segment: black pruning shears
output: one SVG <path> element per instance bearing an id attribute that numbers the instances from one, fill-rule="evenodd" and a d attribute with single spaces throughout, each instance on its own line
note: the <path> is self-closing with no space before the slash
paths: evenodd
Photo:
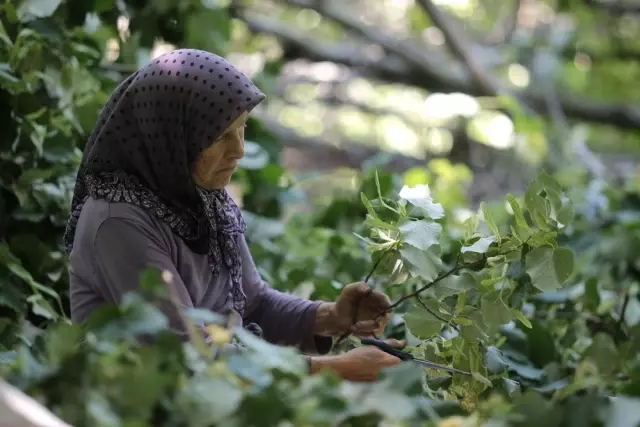
<path id="1" fill-rule="evenodd" d="M 434 369 L 443 370 L 452 373 L 456 373 L 468 376 L 472 376 L 471 373 L 450 367 L 425 360 L 417 359 L 409 353 L 401 350 L 399 350 L 380 340 L 369 338 L 362 338 L 360 342 L 364 345 L 372 345 L 389 354 L 395 356 L 404 361 L 412 361 L 420 364 L 426 367 Z"/>

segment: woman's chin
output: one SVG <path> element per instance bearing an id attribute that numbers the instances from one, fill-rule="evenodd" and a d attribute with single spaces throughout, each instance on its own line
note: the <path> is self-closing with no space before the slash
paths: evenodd
<path id="1" fill-rule="evenodd" d="M 204 177 L 196 175 L 195 174 L 194 179 L 195 183 L 200 187 L 209 190 L 215 190 L 225 188 L 231 181 L 232 176 L 236 169 L 227 169 L 229 170 L 220 171 L 211 175 L 212 176 Z"/>

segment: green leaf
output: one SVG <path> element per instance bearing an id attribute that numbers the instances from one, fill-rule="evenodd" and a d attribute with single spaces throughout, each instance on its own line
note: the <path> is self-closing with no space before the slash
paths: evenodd
<path id="1" fill-rule="evenodd" d="M 54 13 L 61 3 L 61 0 L 22 0 L 17 12 L 18 19 L 22 22 L 27 22 L 39 18 L 45 18 L 50 16 Z"/>
<path id="2" fill-rule="evenodd" d="M 463 253 L 469 252 L 483 254 L 487 252 L 491 244 L 497 240 L 493 235 L 488 237 L 482 237 L 477 240 L 472 244 L 470 246 L 466 246 L 462 247 L 460 251 Z"/>
<path id="3" fill-rule="evenodd" d="M 500 236 L 500 235 L 498 227 L 493 218 L 490 212 L 486 203 L 482 201 L 480 205 L 484 220 L 495 235 L 499 240 Z"/>
<path id="4" fill-rule="evenodd" d="M 610 400 L 608 410 L 602 414 L 607 427 L 637 427 L 640 423 L 640 398 L 636 397 L 620 396 L 616 396 Z"/>
<path id="5" fill-rule="evenodd" d="M 122 302 L 119 308 L 112 305 L 106 305 L 92 314 L 88 323 L 95 334 L 102 339 L 107 340 L 136 340 L 140 335 L 147 334 L 156 334 L 167 329 L 169 325 L 167 317 L 158 309 L 146 301 L 140 296 L 134 293 L 128 293 L 123 296 Z"/>
<path id="6" fill-rule="evenodd" d="M 514 316 L 515 317 L 525 326 L 530 329 L 532 328 L 532 325 L 530 321 L 524 315 L 521 311 L 516 309 L 512 309 L 511 311 Z"/>
<path id="7" fill-rule="evenodd" d="M 27 302 L 31 303 L 31 308 L 34 314 L 38 315 L 50 320 L 58 318 L 58 312 L 50 305 L 48 301 L 43 298 L 41 294 L 34 294 L 27 297 Z"/>
<path id="8" fill-rule="evenodd" d="M 13 43 L 9 37 L 4 26 L 2 22 L 0 20 L 0 41 L 10 47 L 14 44 Z"/>
<path id="9" fill-rule="evenodd" d="M 545 291 L 552 291 L 560 288 L 562 284 L 566 282 L 573 272 L 574 260 L 573 252 L 569 249 L 565 248 L 559 248 L 542 247 L 534 249 L 527 253 L 526 258 L 526 271 L 531 278 L 532 284 L 539 289 Z"/>
<path id="10" fill-rule="evenodd" d="M 495 291 L 483 295 L 481 302 L 481 309 L 484 322 L 489 329 L 496 332 L 500 326 L 509 322 L 512 320 L 512 314 L 510 308 L 505 305 L 500 299 L 499 292 Z"/>
<path id="11" fill-rule="evenodd" d="M 558 193 L 562 193 L 562 188 L 557 180 L 556 180 L 550 175 L 545 171 L 540 171 L 535 180 L 537 184 L 537 186 L 541 187 L 546 190 L 550 190 Z"/>
<path id="12" fill-rule="evenodd" d="M 427 339 L 440 333 L 445 323 L 435 317 L 422 307 L 415 305 L 404 314 L 403 318 L 407 327 L 414 336 L 423 339 Z"/>
<path id="13" fill-rule="evenodd" d="M 416 412 L 416 407 L 409 396 L 390 390 L 384 383 L 380 383 L 368 388 L 362 399 L 358 401 L 352 400 L 350 402 L 349 412 L 354 415 L 376 413 L 387 419 L 401 420 L 410 418 Z"/>
<path id="14" fill-rule="evenodd" d="M 186 15 L 186 43 L 193 48 L 203 49 L 211 52 L 215 52 L 219 55 L 226 56 L 231 30 L 231 23 L 227 8 L 219 8 L 215 9 L 201 9 L 198 13 Z"/>
<path id="15" fill-rule="evenodd" d="M 203 324 L 223 324 L 226 319 L 223 315 L 206 309 L 189 307 L 184 310 L 185 316 L 191 320 L 196 323 Z"/>
<path id="16" fill-rule="evenodd" d="M 526 220 L 519 204 L 515 198 L 512 194 L 507 194 L 506 198 L 510 205 L 512 210 L 513 210 L 516 223 L 518 226 L 526 230 L 529 230 L 529 225 Z"/>
<path id="17" fill-rule="evenodd" d="M 212 378 L 200 376 L 193 376 L 184 386 L 176 398 L 176 409 L 180 417 L 179 419 L 187 425 L 197 427 L 204 427 L 220 423 L 233 414 L 238 408 L 244 396 L 242 391 L 237 386 L 222 378 Z"/>
<path id="18" fill-rule="evenodd" d="M 423 250 L 427 250 L 432 246 L 439 243 L 440 235 L 443 227 L 438 223 L 424 220 L 419 220 L 417 221 L 409 221 L 399 226 L 404 242 L 417 248 Z"/>
<path id="19" fill-rule="evenodd" d="M 447 297 L 459 294 L 464 291 L 468 291 L 476 287 L 476 279 L 470 272 L 465 272 L 460 275 L 451 275 L 439 281 L 437 285 L 426 291 L 425 294 L 433 295 L 436 299 L 440 300 Z"/>
<path id="20" fill-rule="evenodd" d="M 476 233 L 479 223 L 479 219 L 478 215 L 471 215 L 470 217 L 466 219 L 463 223 L 464 231 L 464 235 L 465 239 L 469 239 Z"/>
<path id="21" fill-rule="evenodd" d="M 592 277 L 588 279 L 585 283 L 585 296 L 584 294 L 585 301 L 585 305 L 588 310 L 592 312 L 596 312 L 601 302 L 601 300 L 598 288 L 598 280 Z"/>
<path id="22" fill-rule="evenodd" d="M 557 361 L 560 357 L 554 341 L 553 337 L 547 327 L 534 318 L 530 320 L 532 328 L 525 328 L 527 329 L 518 328 L 527 336 L 527 347 L 529 360 L 537 367 L 543 367 L 550 363 Z"/>
<path id="23" fill-rule="evenodd" d="M 587 350 L 584 355 L 585 359 L 592 361 L 597 367 L 599 371 L 604 374 L 611 374 L 617 371 L 618 367 L 618 351 L 613 338 L 608 334 L 599 332 L 594 335 L 592 344 Z"/>
<path id="24" fill-rule="evenodd" d="M 362 203 L 365 207 L 369 215 L 373 217 L 377 217 L 376 213 L 371 204 L 371 203 L 363 191 L 360 194 Z"/>
<path id="25" fill-rule="evenodd" d="M 78 324 L 72 324 L 58 323 L 49 328 L 46 338 L 47 352 L 49 359 L 56 364 L 62 363 L 66 359 L 74 354 L 76 350 L 76 347 L 83 335 L 82 327 Z"/>
<path id="26" fill-rule="evenodd" d="M 569 203 L 562 204 L 562 207 L 557 211 L 556 215 L 556 219 L 561 229 L 565 228 L 571 224 L 574 218 L 575 214 L 575 210 L 573 204 Z"/>
<path id="27" fill-rule="evenodd" d="M 492 385 L 491 381 L 490 381 L 485 377 L 483 375 L 476 371 L 472 372 L 472 375 L 475 380 L 489 387 L 493 386 Z"/>
<path id="28" fill-rule="evenodd" d="M 444 209 L 442 205 L 438 203 L 434 203 L 432 198 L 430 195 L 430 188 L 426 185 L 418 185 L 414 187 L 404 186 L 399 193 L 400 198 L 407 201 L 423 211 L 426 215 L 432 219 L 441 219 L 444 215 Z"/>
<path id="29" fill-rule="evenodd" d="M 408 265 L 408 269 L 412 275 L 421 277 L 429 282 L 435 280 L 437 277 L 442 265 L 442 261 L 438 255 L 434 251 L 435 245 L 427 250 L 422 250 L 410 245 L 405 245 L 400 249 L 400 253 L 403 259 Z"/>
<path id="30" fill-rule="evenodd" d="M 514 399 L 515 411 L 521 415 L 522 420 L 518 425 L 524 427 L 535 427 L 539 426 L 552 427 L 558 427 L 561 425 L 563 413 L 562 408 L 545 399 L 542 395 L 534 391 L 527 391 Z"/>
<path id="31" fill-rule="evenodd" d="M 550 209 L 547 204 L 547 201 L 542 197 L 536 194 L 529 196 L 528 201 L 526 206 L 535 223 L 537 227 L 545 231 L 550 229 L 547 222 L 551 219 L 549 215 L 550 213 Z"/>
<path id="32" fill-rule="evenodd" d="M 392 224 L 390 224 L 376 217 L 367 214 L 364 224 L 368 227 L 375 228 L 397 232 L 398 231 L 398 227 Z"/>
<path id="33" fill-rule="evenodd" d="M 263 367 L 270 369 L 278 369 L 284 372 L 288 372 L 296 374 L 301 374 L 306 371 L 307 366 L 303 357 L 293 348 L 276 346 L 256 336 L 245 329 L 234 329 L 234 333 L 243 346 L 249 350 L 260 362 Z"/>
<path id="34" fill-rule="evenodd" d="M 169 296 L 167 286 L 162 278 L 162 274 L 158 268 L 151 267 L 147 268 L 141 273 L 139 282 L 141 290 L 155 296 L 165 297 L 165 298 Z"/>

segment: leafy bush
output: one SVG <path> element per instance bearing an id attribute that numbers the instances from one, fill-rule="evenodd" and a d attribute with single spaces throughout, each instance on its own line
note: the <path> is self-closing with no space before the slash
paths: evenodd
<path id="1" fill-rule="evenodd" d="M 328 425 L 539 425 L 635 425 L 638 388 L 638 303 L 626 279 L 614 287 L 592 275 L 595 250 L 599 264 L 613 261 L 596 250 L 602 245 L 633 241 L 632 215 L 602 211 L 591 218 L 603 222 L 609 242 L 583 243 L 590 238 L 584 206 L 575 208 L 555 180 L 544 173 L 531 183 L 521 200 L 508 195 L 509 222 L 495 223 L 491 207 L 483 205 L 479 211 L 460 222 L 429 196 L 427 186 L 404 187 L 396 197 L 361 197 L 367 213 L 360 242 L 376 266 L 371 283 L 391 293 L 403 325 L 393 333 L 409 337 L 413 355 L 473 372 L 472 378 L 429 370 L 408 363 L 390 370 L 375 384 L 344 383 L 329 373 L 307 377 L 303 359 L 294 350 L 272 346 L 244 330 L 228 330 L 219 316 L 199 309 L 184 313 L 189 318 L 208 321 L 213 344 L 207 347 L 195 334 L 193 343 L 184 345 L 166 331 L 166 318 L 152 305 L 131 294 L 120 307 L 107 307 L 94 315 L 86 328 L 60 321 L 43 332 L 23 324 L 23 341 L 4 355 L 3 375 L 74 425 Z M 330 244 L 321 244 L 299 262 L 309 267 L 313 257 L 319 263 L 308 272 L 311 279 L 333 249 Z M 291 231 L 299 231 L 294 220 L 290 229 L 271 237 L 276 261 L 291 242 Z M 147 272 L 140 286 L 164 293 L 165 285 L 159 273 Z M 246 349 L 242 353 L 220 354 L 219 347 L 232 340 Z M 285 260 L 278 268 L 296 278 L 298 265 Z M 619 286 L 627 321 L 620 321 L 621 307 L 612 292 Z M 336 237 L 330 230 L 314 229 L 310 235 L 325 236 L 325 243 Z M 142 333 L 156 338 L 143 346 L 134 337 Z M 617 271 L 634 267 L 618 258 Z M 575 260 L 571 247 L 581 247 Z M 628 204 L 637 197 L 632 195 L 623 200 Z"/>

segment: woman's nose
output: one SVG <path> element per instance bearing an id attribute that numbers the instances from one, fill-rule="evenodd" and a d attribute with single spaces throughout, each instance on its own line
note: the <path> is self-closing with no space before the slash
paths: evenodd
<path id="1" fill-rule="evenodd" d="M 241 132 L 236 133 L 230 141 L 229 154 L 230 156 L 237 159 L 241 159 L 244 155 L 244 138 Z"/>

